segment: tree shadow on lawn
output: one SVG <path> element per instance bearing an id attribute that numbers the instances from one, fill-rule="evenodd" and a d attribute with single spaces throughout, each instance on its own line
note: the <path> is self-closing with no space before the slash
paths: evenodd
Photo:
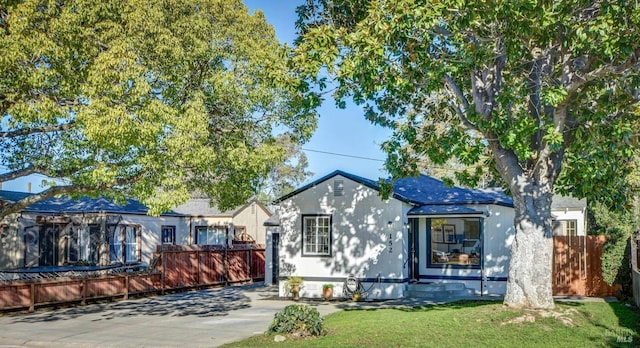
<path id="1" fill-rule="evenodd" d="M 80 318 L 91 321 L 109 320 L 115 318 L 151 316 L 149 317 L 168 316 L 178 317 L 183 316 L 214 317 L 219 316 L 227 316 L 229 312 L 251 307 L 251 299 L 246 295 L 246 291 L 259 291 L 255 285 L 239 286 L 175 293 L 166 295 L 114 302 L 92 304 L 25 314 L 14 315 L 12 322 L 47 322 Z"/>
<path id="2" fill-rule="evenodd" d="M 402 302 L 392 301 L 368 302 L 364 302 L 358 305 L 354 305 L 353 303 L 343 305 L 338 307 L 346 311 L 374 311 L 382 309 L 393 309 L 406 312 L 420 312 L 438 310 L 443 310 L 467 308 L 479 307 L 489 305 L 494 305 L 499 302 L 492 300 L 458 300 L 444 303 L 440 302 L 426 303 L 424 301 L 408 302 L 406 301 Z"/>

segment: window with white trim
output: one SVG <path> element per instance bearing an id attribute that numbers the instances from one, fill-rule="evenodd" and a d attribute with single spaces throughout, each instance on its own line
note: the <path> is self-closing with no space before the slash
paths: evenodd
<path id="1" fill-rule="evenodd" d="M 302 232 L 302 250 L 303 256 L 331 256 L 331 215 L 303 215 Z"/>
<path id="2" fill-rule="evenodd" d="M 227 226 L 196 226 L 196 244 L 201 245 L 225 245 L 227 236 Z"/>
<path id="3" fill-rule="evenodd" d="M 553 236 L 577 236 L 577 220 L 555 220 L 553 226 Z"/>
<path id="4" fill-rule="evenodd" d="M 108 225 L 110 250 L 109 257 L 111 263 L 126 263 L 141 262 L 141 246 L 140 239 L 141 229 L 139 225 Z"/>

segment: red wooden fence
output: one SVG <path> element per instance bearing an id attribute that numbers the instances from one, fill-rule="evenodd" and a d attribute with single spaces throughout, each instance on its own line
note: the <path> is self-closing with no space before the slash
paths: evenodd
<path id="1" fill-rule="evenodd" d="M 620 287 L 616 285 L 612 286 L 607 285 L 603 280 L 601 258 L 604 244 L 607 238 L 606 236 L 554 236 L 553 288 L 553 295 L 606 296 L 615 295 Z"/>
<path id="2" fill-rule="evenodd" d="M 223 286 L 231 284 L 250 282 L 264 279 L 265 265 L 265 246 L 247 245 L 232 245 L 228 249 L 202 246 L 159 246 L 156 255 L 157 260 L 152 263 L 151 273 L 129 273 L 95 277 L 47 279 L 43 280 L 0 282 L 0 311 L 7 310 L 27 309 L 32 312 L 35 307 L 63 303 L 79 302 L 83 304 L 88 300 L 111 298 L 127 299 L 130 295 L 182 290 L 212 286 Z"/>

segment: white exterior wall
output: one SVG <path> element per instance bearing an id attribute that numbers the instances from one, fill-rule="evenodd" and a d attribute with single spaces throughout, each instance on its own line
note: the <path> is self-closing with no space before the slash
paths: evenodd
<path id="1" fill-rule="evenodd" d="M 427 244 L 427 228 L 426 217 L 420 217 L 419 222 L 419 273 L 423 281 L 464 283 L 467 288 L 473 289 L 479 294 L 482 288 L 482 294 L 504 294 L 506 290 L 506 281 L 511 251 L 511 244 L 515 235 L 515 231 L 513 223 L 514 215 L 513 208 L 494 205 L 476 206 L 470 205 L 469 207 L 486 213 L 482 218 L 482 237 L 483 245 L 482 254 L 483 260 L 480 268 L 475 268 L 446 265 L 434 265 L 429 269 L 427 260 L 430 256 Z M 454 219 L 458 217 L 479 217 L 477 216 L 468 216 L 444 215 L 430 218 L 445 218 Z"/>
<path id="2" fill-rule="evenodd" d="M 552 214 L 555 218 L 553 219 L 557 221 L 566 220 L 576 220 L 576 232 L 578 236 L 586 236 L 586 208 L 581 209 L 577 208 L 566 208 L 568 209 L 556 210 L 552 210 Z"/>
<path id="3" fill-rule="evenodd" d="M 244 226 L 246 229 L 246 233 L 250 235 L 256 242 L 258 244 L 264 245 L 266 236 L 266 228 L 263 223 L 271 216 L 255 201 L 250 203 L 233 216 L 233 225 Z"/>
<path id="4" fill-rule="evenodd" d="M 406 211 L 410 208 L 396 199 L 382 201 L 375 190 L 344 177 L 338 175 L 316 185 L 280 203 L 278 209 L 281 224 L 280 229 L 280 296 L 286 296 L 284 278 L 291 275 L 304 277 L 300 297 L 321 297 L 322 285 L 326 283 L 334 283 L 334 297 L 342 297 L 344 281 L 349 274 L 370 282 L 363 282 L 364 288 L 369 291 L 366 297 L 370 299 L 385 299 L 402 297 L 407 270 L 404 261 L 407 251 Z M 302 256 L 302 215 L 330 214 L 332 218 L 331 235 L 332 233 L 331 256 Z M 333 186 L 336 179 L 344 182 L 344 196 L 334 196 Z"/>
<path id="5" fill-rule="evenodd" d="M 156 251 L 157 246 L 161 244 L 162 240 L 161 229 L 162 226 L 176 226 L 176 244 L 183 244 L 185 234 L 188 234 L 188 220 L 182 217 L 164 216 L 155 217 L 144 215 L 122 215 L 123 217 L 120 224 L 131 225 L 141 225 L 141 262 L 147 264 L 151 262 Z"/>
<path id="6" fill-rule="evenodd" d="M 232 216 L 227 216 L 207 217 L 199 216 L 195 217 L 187 218 L 190 227 L 187 230 L 187 234 L 181 242 L 176 244 L 195 245 L 196 243 L 196 227 L 225 226 L 229 227 L 232 223 Z M 231 232 L 227 244 L 231 244 Z"/>
<path id="7" fill-rule="evenodd" d="M 273 244 L 273 234 L 279 234 L 280 230 L 279 226 L 270 226 L 266 228 L 265 254 L 265 279 L 264 281 L 265 285 L 271 285 L 275 284 L 275 280 L 273 278 L 273 261 L 274 256 L 272 252 Z"/>

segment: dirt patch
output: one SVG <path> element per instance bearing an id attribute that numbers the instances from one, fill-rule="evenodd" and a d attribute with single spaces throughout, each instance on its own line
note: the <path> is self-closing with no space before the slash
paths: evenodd
<path id="1" fill-rule="evenodd" d="M 528 310 L 521 316 L 506 320 L 501 323 L 501 325 L 514 324 L 529 322 L 533 323 L 536 322 L 536 318 L 553 318 L 561 323 L 566 326 L 573 327 L 577 326 L 574 321 L 572 317 L 580 313 L 572 308 L 567 308 L 569 309 L 559 311 L 555 310 Z"/>

